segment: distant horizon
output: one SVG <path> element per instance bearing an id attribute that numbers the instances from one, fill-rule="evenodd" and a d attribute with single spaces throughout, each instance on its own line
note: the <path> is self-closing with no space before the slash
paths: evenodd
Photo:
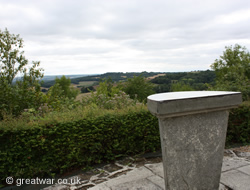
<path id="1" fill-rule="evenodd" d="M 45 74 L 44 72 L 44 76 L 61 76 L 65 75 L 63 76 L 79 75 L 101 75 L 107 73 L 141 73 L 143 72 L 152 73 L 150 72 L 155 73 L 173 73 L 186 72 L 190 72 L 205 71 L 209 70 L 212 71 L 212 69 L 200 69 L 202 70 L 197 70 L 181 71 L 137 71 L 125 72 L 119 71 L 115 72 L 111 72 L 95 73 L 89 73 L 85 74 L 87 73 L 81 74 Z"/>
<path id="2" fill-rule="evenodd" d="M 205 71 L 209 70 L 210 71 L 214 71 L 210 69 L 206 69 L 204 70 L 199 70 L 183 71 L 143 71 L 139 72 L 135 71 L 133 72 L 111 72 L 97 73 L 81 74 L 45 74 L 44 72 L 44 75 L 42 79 L 40 80 L 55 80 L 53 79 L 45 79 L 48 78 L 55 78 L 59 76 L 64 76 L 72 78 L 78 78 L 78 76 L 81 77 L 97 75 L 100 75 L 108 73 L 141 73 L 145 72 L 150 73 L 175 73 L 190 72 L 194 72 Z M 18 76 L 16 77 L 15 77 L 14 81 L 22 77 L 23 76 Z M 76 76 L 74 77 L 69 77 L 71 76 Z"/>

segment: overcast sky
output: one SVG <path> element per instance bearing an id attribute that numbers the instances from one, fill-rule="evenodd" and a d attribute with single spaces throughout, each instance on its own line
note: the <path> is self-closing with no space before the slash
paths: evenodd
<path id="1" fill-rule="evenodd" d="M 226 46 L 240 44 L 250 50 L 250 0 L 0 0 L 0 28 L 3 32 L 6 27 L 12 34 L 20 34 L 24 41 L 25 56 L 31 61 L 40 61 L 45 74 L 99 74 L 107 72 L 139 72 L 143 71 L 154 72 L 170 72 L 204 70 L 210 69 L 210 65 L 222 54 Z"/>

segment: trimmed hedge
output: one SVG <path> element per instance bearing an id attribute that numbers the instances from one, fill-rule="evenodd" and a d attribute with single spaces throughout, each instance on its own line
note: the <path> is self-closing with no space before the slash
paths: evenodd
<path id="1" fill-rule="evenodd" d="M 1 129 L 0 134 L 1 143 L 0 144 L 0 178 L 3 182 L 7 176 L 11 176 L 15 178 L 28 178 L 36 176 L 53 176 L 55 173 L 64 172 L 76 167 L 85 167 L 95 163 L 113 160 L 124 155 L 135 154 L 152 151 L 160 149 L 160 139 L 158 127 L 158 119 L 145 110 L 138 112 L 131 111 L 125 114 L 107 114 L 96 117 L 85 118 L 81 120 L 55 124 L 56 125 L 48 124 L 44 126 L 30 128 L 6 130 Z"/>
<path id="2" fill-rule="evenodd" d="M 237 108 L 231 110 L 230 112 L 228 126 L 226 143 L 227 145 L 236 144 L 250 144 L 250 102 L 245 102 Z"/>
<path id="3" fill-rule="evenodd" d="M 83 117 L 83 119 L 76 119 L 67 123 L 67 118 L 62 118 L 62 121 L 53 120 L 44 122 L 40 125 L 35 122 L 33 128 L 28 125 L 20 128 L 16 127 L 0 127 L 0 178 L 3 184 L 6 177 L 11 176 L 15 178 L 25 178 L 49 176 L 53 176 L 57 173 L 61 173 L 74 168 L 86 167 L 92 164 L 113 160 L 119 157 L 128 155 L 154 151 L 160 149 L 160 138 L 157 118 L 155 117 L 145 109 L 139 109 L 122 112 L 107 112 L 97 116 Z M 227 145 L 234 143 L 250 144 L 250 105 L 244 104 L 238 108 L 234 109 L 230 112 L 227 139 Z"/>

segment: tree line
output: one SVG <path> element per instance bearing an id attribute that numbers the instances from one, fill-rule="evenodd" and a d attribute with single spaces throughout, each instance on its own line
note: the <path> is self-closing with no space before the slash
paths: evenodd
<path id="1" fill-rule="evenodd" d="M 168 73 L 164 76 L 160 76 L 156 78 L 151 81 L 153 83 L 158 85 L 156 86 L 155 87 L 155 91 L 158 93 L 175 91 L 196 90 L 208 90 L 211 85 L 212 87 L 215 83 L 215 72 L 210 70 L 206 70 L 206 71 L 183 72 L 175 73 Z"/>
<path id="2" fill-rule="evenodd" d="M 110 79 L 115 82 L 128 80 L 126 79 L 131 78 L 132 78 L 135 76 L 141 76 L 147 78 L 147 77 L 151 77 L 155 75 L 160 74 L 160 72 L 125 72 L 127 73 L 119 72 L 109 72 L 107 73 L 101 74 L 88 76 L 80 77 L 75 78 L 71 79 L 71 83 L 78 85 L 80 83 L 78 82 L 89 81 L 96 81 L 100 82 L 106 79 L 110 78 Z M 52 81 L 48 81 L 41 83 L 42 88 L 43 87 L 48 88 L 54 85 L 55 84 L 55 80 L 50 80 Z"/>

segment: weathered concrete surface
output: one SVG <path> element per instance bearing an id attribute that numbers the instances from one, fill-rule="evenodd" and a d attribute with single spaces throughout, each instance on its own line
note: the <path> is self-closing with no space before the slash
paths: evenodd
<path id="1" fill-rule="evenodd" d="M 206 112 L 216 110 L 227 110 L 237 106 L 242 102 L 242 98 L 241 93 L 237 92 L 212 91 L 188 91 L 186 92 L 179 92 L 161 93 L 149 96 L 147 100 L 148 110 L 154 115 L 158 117 L 170 117 L 190 114 Z"/>
<path id="2" fill-rule="evenodd" d="M 166 189 L 172 190 L 177 189 L 187 190 L 210 189 L 218 189 L 219 187 L 224 147 L 225 143 L 228 119 L 228 111 L 230 108 L 237 107 L 242 101 L 241 93 L 235 92 L 200 91 L 199 91 L 195 91 L 191 92 L 180 92 L 156 94 L 148 97 L 148 110 L 159 119 L 159 123 L 163 161 L 165 185 Z"/>
<path id="3" fill-rule="evenodd" d="M 168 189 L 218 189 L 221 171 L 222 161 L 226 135 L 228 112 L 224 111 L 220 111 L 218 112 L 213 112 L 163 119 L 159 120 L 163 158 L 163 164 L 165 168 L 166 183 Z"/>

